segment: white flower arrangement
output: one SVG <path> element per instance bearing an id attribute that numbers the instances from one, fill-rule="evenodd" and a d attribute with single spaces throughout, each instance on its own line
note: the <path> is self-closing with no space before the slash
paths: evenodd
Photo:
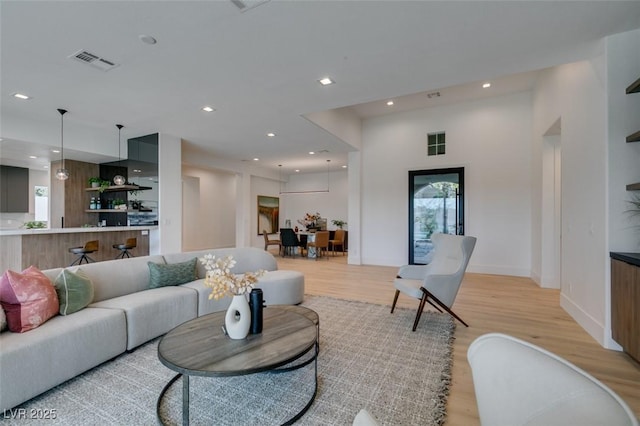
<path id="1" fill-rule="evenodd" d="M 212 254 L 208 254 L 199 259 L 207 271 L 204 284 L 212 289 L 209 299 L 213 299 L 217 300 L 228 295 L 242 295 L 249 294 L 254 287 L 259 278 L 267 271 L 261 270 L 235 275 L 230 270 L 235 266 L 236 262 L 231 255 L 221 258 L 217 258 Z"/>

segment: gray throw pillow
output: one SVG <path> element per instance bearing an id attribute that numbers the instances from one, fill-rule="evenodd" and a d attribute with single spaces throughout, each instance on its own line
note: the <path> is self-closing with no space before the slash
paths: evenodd
<path id="1" fill-rule="evenodd" d="M 149 288 L 157 288 L 165 286 L 174 286 L 193 281 L 197 279 L 196 272 L 196 266 L 197 258 L 194 257 L 192 260 L 180 263 L 162 264 L 148 262 L 148 266 L 150 271 L 150 279 Z"/>

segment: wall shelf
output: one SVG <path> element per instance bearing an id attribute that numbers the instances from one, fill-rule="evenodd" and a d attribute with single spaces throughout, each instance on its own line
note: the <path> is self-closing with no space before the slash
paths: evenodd
<path id="1" fill-rule="evenodd" d="M 114 209 L 85 209 L 85 212 L 90 213 L 126 213 L 130 210 Z"/>
<path id="2" fill-rule="evenodd" d="M 640 183 L 633 183 L 635 184 L 630 184 L 626 185 L 626 189 L 627 191 L 631 191 L 640 190 Z"/>
<path id="3" fill-rule="evenodd" d="M 638 131 L 626 137 L 626 141 L 627 143 L 634 142 L 640 142 L 640 131 Z"/>
<path id="4" fill-rule="evenodd" d="M 630 85 L 626 89 L 626 94 L 636 93 L 640 93 L 640 77 Z M 635 142 L 640 142 L 640 131 L 638 131 L 626 137 L 626 143 Z M 626 191 L 640 191 L 640 183 L 633 183 L 626 185 Z"/>
<path id="5" fill-rule="evenodd" d="M 127 191 L 139 191 L 152 189 L 151 187 L 147 187 L 135 185 L 121 185 L 119 186 L 110 186 L 104 189 L 102 192 L 106 192 Z M 85 191 L 100 191 L 100 187 L 94 187 L 96 188 L 90 187 L 92 188 L 85 188 Z"/>
<path id="6" fill-rule="evenodd" d="M 639 93 L 640 91 L 640 78 L 639 78 L 629 86 L 626 89 L 626 94 L 637 93 Z"/>

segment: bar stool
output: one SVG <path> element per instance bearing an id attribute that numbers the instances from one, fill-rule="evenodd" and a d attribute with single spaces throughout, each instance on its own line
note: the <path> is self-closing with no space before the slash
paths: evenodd
<path id="1" fill-rule="evenodd" d="M 68 248 L 68 252 L 78 255 L 78 257 L 69 265 L 72 266 L 78 264 L 82 264 L 83 260 L 85 263 L 96 262 L 90 257 L 86 255 L 92 253 L 99 250 L 99 240 L 93 240 L 86 242 L 84 246 Z"/>
<path id="2" fill-rule="evenodd" d="M 135 248 L 137 245 L 137 239 L 135 238 L 128 238 L 124 244 L 114 244 L 112 247 L 121 251 L 121 253 L 116 256 L 115 259 L 123 259 L 126 255 L 127 259 L 133 256 L 128 250 Z"/>

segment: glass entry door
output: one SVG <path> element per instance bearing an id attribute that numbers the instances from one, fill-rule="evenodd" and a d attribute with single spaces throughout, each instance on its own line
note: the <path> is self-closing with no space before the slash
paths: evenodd
<path id="1" fill-rule="evenodd" d="M 409 171 L 409 264 L 428 264 L 432 250 L 431 235 L 435 233 L 442 233 L 464 235 L 464 168 L 450 168 L 416 171 Z"/>

